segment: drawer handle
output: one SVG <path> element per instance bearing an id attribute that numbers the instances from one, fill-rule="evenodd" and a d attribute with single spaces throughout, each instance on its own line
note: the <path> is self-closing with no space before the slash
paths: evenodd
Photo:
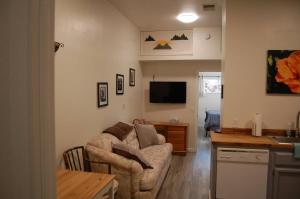
<path id="1" fill-rule="evenodd" d="M 222 156 L 219 158 L 230 159 L 233 157 L 231 156 Z"/>

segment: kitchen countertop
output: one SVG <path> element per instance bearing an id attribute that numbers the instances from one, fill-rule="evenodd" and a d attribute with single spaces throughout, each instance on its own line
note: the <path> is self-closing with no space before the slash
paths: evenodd
<path id="1" fill-rule="evenodd" d="M 293 149 L 293 144 L 289 143 L 280 143 L 268 136 L 264 136 L 256 137 L 251 135 L 239 134 L 235 133 L 233 134 L 211 133 L 211 140 L 213 145 L 231 146 L 244 147 L 255 147 L 264 148 L 285 149 Z"/>

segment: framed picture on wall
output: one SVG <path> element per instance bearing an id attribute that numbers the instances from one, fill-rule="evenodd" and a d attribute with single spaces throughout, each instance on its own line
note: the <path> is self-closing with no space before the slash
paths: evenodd
<path id="1" fill-rule="evenodd" d="M 133 86 L 131 87 L 135 86 L 135 69 L 131 68 L 129 70 L 129 86 Z"/>
<path id="2" fill-rule="evenodd" d="M 177 30 L 175 31 L 157 31 L 145 32 L 141 32 L 140 42 L 141 42 L 140 54 L 143 56 L 151 56 L 186 55 L 192 55 L 193 53 L 193 30 Z"/>
<path id="3" fill-rule="evenodd" d="M 119 95 L 123 95 L 124 93 L 124 75 L 118 74 L 116 74 L 116 94 Z"/>
<path id="4" fill-rule="evenodd" d="M 267 55 L 267 94 L 293 94 L 300 95 L 300 50 L 268 50 Z"/>
<path id="5" fill-rule="evenodd" d="M 98 101 L 97 99 L 98 108 L 105 106 L 109 105 L 108 104 L 108 83 L 106 82 L 100 82 L 98 83 L 97 84 L 97 91 Z"/>

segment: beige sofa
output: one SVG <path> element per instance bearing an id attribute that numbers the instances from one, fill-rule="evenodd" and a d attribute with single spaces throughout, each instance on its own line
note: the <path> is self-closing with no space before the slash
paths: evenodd
<path id="1" fill-rule="evenodd" d="M 168 143 L 165 143 L 165 139 L 162 135 L 158 134 L 159 141 L 160 145 L 155 145 L 142 149 L 141 152 L 145 158 L 151 165 L 154 169 L 143 169 L 141 165 L 136 161 L 125 158 L 114 153 L 113 154 L 111 144 L 120 143 L 121 141 L 114 136 L 106 133 L 102 133 L 89 141 L 86 146 L 86 149 L 89 154 L 91 160 L 98 161 L 103 161 L 111 163 L 112 167 L 112 173 L 116 175 L 116 179 L 119 183 L 119 185 L 116 197 L 123 199 L 154 199 L 156 196 L 163 182 L 171 163 L 172 155 L 172 144 Z M 134 128 L 129 134 L 126 139 L 122 141 L 122 142 L 131 146 L 139 150 L 139 145 Z M 101 171 L 104 169 L 94 165 L 91 167 L 95 171 Z"/>

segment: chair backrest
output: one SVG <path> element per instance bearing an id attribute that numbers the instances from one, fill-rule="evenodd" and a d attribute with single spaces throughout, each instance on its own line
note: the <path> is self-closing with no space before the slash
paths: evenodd
<path id="1" fill-rule="evenodd" d="M 63 156 L 66 169 L 72 170 L 83 171 L 91 171 L 91 167 L 89 161 L 88 155 L 83 146 L 78 146 L 67 150 L 63 153 Z"/>

